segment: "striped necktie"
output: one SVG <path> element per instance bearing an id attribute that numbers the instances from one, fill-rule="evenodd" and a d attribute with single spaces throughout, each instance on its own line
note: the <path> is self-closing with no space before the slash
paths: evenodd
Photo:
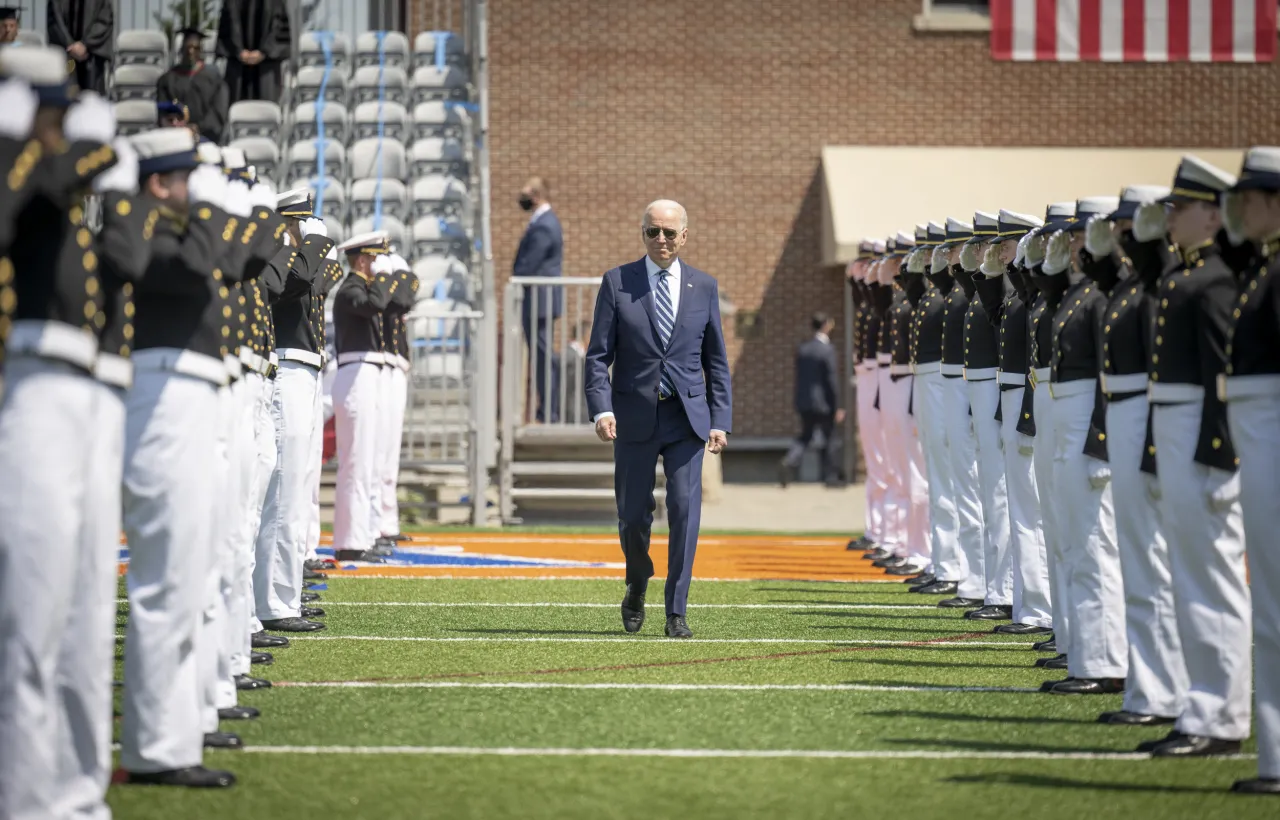
<path id="1" fill-rule="evenodd" d="M 660 270 L 658 274 L 658 282 L 655 294 L 655 312 L 659 334 L 664 350 L 669 346 L 674 328 L 674 311 L 670 291 L 670 283 L 671 275 L 668 270 Z M 660 398 L 665 399 L 675 395 L 675 388 L 664 363 L 661 367 L 661 375 L 659 388 Z"/>

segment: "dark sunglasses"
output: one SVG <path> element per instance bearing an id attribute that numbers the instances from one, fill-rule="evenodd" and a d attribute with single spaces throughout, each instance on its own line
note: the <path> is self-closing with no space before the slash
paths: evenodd
<path id="1" fill-rule="evenodd" d="M 660 234 L 665 236 L 668 241 L 674 241 L 680 231 L 675 229 L 655 227 L 647 227 L 643 232 L 646 237 L 650 239 L 657 239 Z"/>

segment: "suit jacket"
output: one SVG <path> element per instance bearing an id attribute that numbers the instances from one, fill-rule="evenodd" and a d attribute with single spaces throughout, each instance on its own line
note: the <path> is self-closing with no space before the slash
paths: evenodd
<path id="1" fill-rule="evenodd" d="M 655 433 L 660 375 L 663 362 L 695 434 L 706 441 L 712 429 L 732 432 L 731 380 L 721 323 L 718 288 L 715 278 L 682 262 L 681 291 L 672 338 L 664 351 L 657 328 L 653 295 L 643 258 L 606 272 L 599 289 L 585 365 L 585 393 L 591 418 L 608 411 L 616 414 L 618 439 L 629 442 L 648 441 Z"/>
<path id="2" fill-rule="evenodd" d="M 71 0 L 49 0 L 46 5 L 47 37 L 50 44 L 65 48 L 78 41 L 83 43 L 91 55 L 109 61 L 113 55 L 115 35 L 114 26 L 114 4 L 108 0 L 85 0 L 81 6 L 81 14 L 79 19 L 74 18 Z"/>
<path id="3" fill-rule="evenodd" d="M 513 277 L 558 277 L 562 276 L 563 242 L 561 225 L 554 211 L 547 211 L 532 222 L 528 227 L 520 242 L 513 265 Z M 536 288 L 537 315 L 538 320 L 555 319 L 563 313 L 563 288 L 543 287 Z M 523 317 L 527 324 L 533 312 L 534 293 L 527 293 L 523 305 Z"/>
<path id="4" fill-rule="evenodd" d="M 823 415 L 832 416 L 841 406 L 841 393 L 838 386 L 836 353 L 832 344 L 821 340 L 815 336 L 801 344 L 797 350 L 795 366 L 795 409 L 801 414 Z"/>

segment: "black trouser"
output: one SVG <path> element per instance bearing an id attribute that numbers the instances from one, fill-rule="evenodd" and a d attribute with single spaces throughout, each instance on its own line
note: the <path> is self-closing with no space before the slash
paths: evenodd
<path id="1" fill-rule="evenodd" d="M 536 420 L 545 423 L 558 423 L 560 419 L 560 358 L 554 349 L 554 318 L 542 318 L 535 320 L 527 315 L 523 322 L 526 341 L 531 355 L 531 367 L 530 378 L 534 380 L 537 398 Z M 548 367 L 550 371 L 550 396 L 543 395 L 548 388 L 547 379 Z"/>
<path id="2" fill-rule="evenodd" d="M 792 444 L 783 460 L 783 465 L 790 469 L 798 468 L 805 452 L 811 445 L 816 433 L 820 433 L 822 437 L 823 459 L 823 475 L 825 482 L 838 482 L 840 472 L 838 443 L 834 434 L 834 413 L 801 413 L 802 431 Z"/>

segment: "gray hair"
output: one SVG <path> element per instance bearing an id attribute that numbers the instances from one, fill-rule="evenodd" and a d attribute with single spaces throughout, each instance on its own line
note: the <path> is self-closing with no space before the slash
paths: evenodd
<path id="1" fill-rule="evenodd" d="M 681 205 L 673 200 L 661 199 L 652 202 L 647 206 L 642 217 L 641 228 L 648 227 L 650 214 L 657 209 L 673 209 L 677 211 L 680 217 L 680 227 L 682 230 L 687 229 L 688 223 L 688 215 L 686 209 Z"/>

